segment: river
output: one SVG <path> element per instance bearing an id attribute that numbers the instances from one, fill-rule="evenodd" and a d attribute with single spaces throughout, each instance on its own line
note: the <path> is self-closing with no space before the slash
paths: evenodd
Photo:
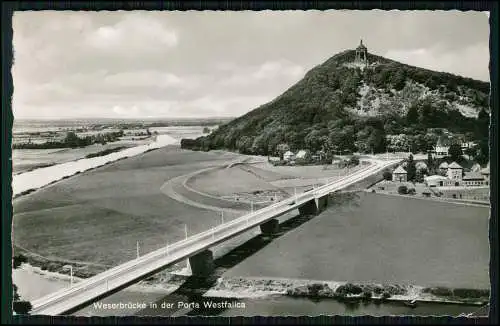
<path id="1" fill-rule="evenodd" d="M 228 316 L 297 316 L 338 315 L 350 315 L 354 316 L 367 315 L 376 316 L 399 315 L 437 316 L 446 315 L 456 316 L 462 313 L 469 313 L 478 310 L 479 306 L 435 303 L 419 303 L 417 307 L 412 308 L 396 302 L 379 304 L 373 303 L 345 304 L 332 299 L 313 300 L 306 298 L 298 298 L 274 295 L 266 297 L 252 298 L 232 298 L 188 296 L 184 294 L 172 293 L 177 287 L 173 287 L 171 290 L 150 288 L 140 289 L 131 287 L 99 301 L 104 304 L 135 303 L 145 303 L 150 308 L 142 309 L 132 309 L 116 307 L 112 309 L 99 308 L 98 305 L 91 305 L 75 313 L 78 316 L 170 316 L 193 315 Z M 59 276 L 55 277 L 39 274 L 36 269 L 25 264 L 13 272 L 13 282 L 21 285 L 18 290 L 21 297 L 27 300 L 31 300 L 69 286 L 69 280 L 63 279 Z M 215 304 L 224 302 L 230 303 L 234 306 L 230 308 L 213 308 L 203 307 L 208 303 Z M 197 303 L 199 308 L 184 308 L 185 303 Z M 171 305 L 162 304 L 167 302 Z M 179 308 L 181 302 L 183 306 Z"/>
<path id="2" fill-rule="evenodd" d="M 347 305 L 331 299 L 316 301 L 304 298 L 295 298 L 283 296 L 274 296 L 255 298 L 246 298 L 238 299 L 229 297 L 225 298 L 190 296 L 183 294 L 171 294 L 175 289 L 167 290 L 163 289 L 131 287 L 102 300 L 103 303 L 113 303 L 134 302 L 155 303 L 152 307 L 144 309 L 99 309 L 92 305 L 79 311 L 75 315 L 92 316 L 123 316 L 132 315 L 145 316 L 149 315 L 168 316 L 191 315 L 246 316 L 259 315 L 263 316 L 338 315 L 372 315 L 376 316 L 391 315 L 457 315 L 461 313 L 467 313 L 477 310 L 477 306 L 445 304 L 419 304 L 415 309 L 397 303 L 383 304 L 367 304 Z M 97 167 L 124 157 L 137 155 L 151 149 L 177 143 L 176 139 L 168 135 L 158 135 L 156 141 L 150 144 L 131 148 L 104 156 L 74 161 L 34 170 L 13 177 L 13 193 L 17 194 L 32 188 L 38 188 L 78 172 Z M 13 282 L 17 285 L 20 296 L 24 299 L 30 301 L 69 286 L 69 280 L 59 275 L 41 274 L 37 269 L 23 264 L 22 268 L 13 271 Z M 216 309 L 203 307 L 205 302 L 219 303 L 224 302 L 238 302 L 237 307 Z M 178 309 L 178 302 L 197 302 L 200 307 L 195 309 L 187 308 Z M 172 303 L 171 308 L 163 308 L 161 303 L 168 302 Z"/>
<path id="3" fill-rule="evenodd" d="M 155 141 L 148 144 L 133 147 L 117 152 L 111 153 L 107 155 L 90 158 L 86 158 L 46 167 L 35 169 L 35 170 L 19 174 L 13 176 L 12 185 L 13 195 L 19 194 L 30 189 L 36 189 L 44 186 L 50 183 L 86 170 L 98 167 L 125 157 L 131 157 L 145 152 L 149 150 L 158 148 L 178 143 L 178 140 L 168 135 L 157 135 Z"/>

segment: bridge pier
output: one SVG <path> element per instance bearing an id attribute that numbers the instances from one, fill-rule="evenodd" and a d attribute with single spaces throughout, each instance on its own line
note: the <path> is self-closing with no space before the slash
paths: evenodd
<path id="1" fill-rule="evenodd" d="M 324 196 L 319 198 L 316 198 L 315 201 L 318 211 L 318 213 L 322 212 L 322 211 L 326 210 L 329 204 L 329 199 L 330 195 L 328 194 Z"/>
<path id="2" fill-rule="evenodd" d="M 300 215 L 314 215 L 318 214 L 318 208 L 316 204 L 316 200 L 310 200 L 303 205 L 298 208 L 299 210 Z"/>
<path id="3" fill-rule="evenodd" d="M 214 268 L 213 256 L 213 252 L 209 250 L 205 250 L 188 258 L 189 260 L 192 276 L 208 276 L 213 272 Z"/>
<path id="4" fill-rule="evenodd" d="M 279 232 L 279 221 L 276 219 L 272 219 L 260 225 L 260 229 L 262 233 L 262 234 L 269 235 L 275 234 Z"/>
<path id="5" fill-rule="evenodd" d="M 329 194 L 326 195 L 318 198 L 316 198 L 307 202 L 303 205 L 299 207 L 299 211 L 300 215 L 318 215 L 328 207 L 329 199 Z"/>

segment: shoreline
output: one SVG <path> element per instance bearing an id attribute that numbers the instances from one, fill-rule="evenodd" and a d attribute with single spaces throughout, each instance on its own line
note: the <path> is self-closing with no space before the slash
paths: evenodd
<path id="1" fill-rule="evenodd" d="M 489 303 L 489 290 L 469 289 L 459 289 L 436 287 L 427 287 L 408 284 L 385 284 L 362 282 L 364 283 L 319 280 L 264 277 L 230 277 L 226 278 L 220 277 L 215 285 L 203 294 L 202 297 L 232 298 L 243 299 L 263 299 L 272 297 L 308 298 L 317 300 L 332 299 L 340 302 L 349 303 L 365 301 L 384 303 L 405 303 L 413 301 L 417 304 L 422 303 L 467 305 L 482 306 Z M 183 277 L 179 278 L 178 273 L 182 268 L 170 271 L 167 278 L 162 277 L 151 280 L 147 279 L 134 284 L 123 290 L 127 292 L 154 293 L 168 295 L 178 289 L 184 281 Z M 25 272 L 36 274 L 48 280 L 61 282 L 70 280 L 70 276 L 62 273 L 43 270 L 39 267 L 24 263 L 18 268 Z M 476 297 L 458 297 L 452 293 L 461 290 L 483 295 Z M 85 279 L 80 277 L 73 276 L 73 282 L 77 283 Z M 367 292 L 371 294 L 368 298 Z M 388 296 L 383 294 L 388 292 Z"/>
<path id="2" fill-rule="evenodd" d="M 489 303 L 489 290 L 469 289 L 454 289 L 418 286 L 409 284 L 402 285 L 398 284 L 358 283 L 318 280 L 275 278 L 221 278 L 216 285 L 205 293 L 204 296 L 221 297 L 230 297 L 251 298 L 267 296 L 274 296 L 303 297 L 321 299 L 336 299 L 341 302 L 358 301 L 362 300 L 388 302 L 406 302 L 410 301 L 445 304 L 474 305 L 480 306 Z M 483 295 L 476 298 L 468 297 L 459 297 L 452 292 L 460 290 Z M 452 293 L 450 295 L 436 295 L 439 291 Z M 387 293 L 391 296 L 385 297 L 383 293 Z M 368 299 L 366 292 L 371 294 Z M 484 296 L 488 292 L 488 297 Z"/>
<path id="3" fill-rule="evenodd" d="M 93 166 L 86 169 L 81 169 L 71 174 L 68 174 L 37 187 L 36 186 L 14 194 L 14 188 L 11 184 L 12 194 L 12 200 L 14 200 L 48 187 L 58 182 L 75 176 L 119 161 L 130 157 L 134 157 L 155 150 L 169 146 L 178 146 L 175 139 L 169 136 L 169 142 L 163 144 L 160 142 L 152 142 L 146 145 L 141 145 L 125 148 L 117 152 L 113 152 L 106 155 L 89 158 L 83 158 L 58 164 L 53 164 L 49 166 L 42 167 L 21 173 L 12 175 L 12 183 L 14 183 L 14 177 L 20 177 L 48 168 L 57 168 L 57 167 L 73 163 L 73 164 L 85 161 L 105 158 L 111 156 L 104 163 L 100 164 L 98 163 Z M 137 149 L 145 149 L 142 151 L 123 156 L 118 156 L 121 154 L 127 153 L 132 150 L 137 151 Z M 113 159 L 113 155 L 118 157 Z"/>

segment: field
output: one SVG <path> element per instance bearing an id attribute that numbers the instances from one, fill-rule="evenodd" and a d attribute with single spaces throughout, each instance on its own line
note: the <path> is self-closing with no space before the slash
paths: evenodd
<path id="1" fill-rule="evenodd" d="M 237 154 L 215 152 L 211 153 L 185 151 L 175 147 L 166 147 L 113 163 L 62 181 L 29 195 L 17 199 L 13 202 L 14 216 L 13 231 L 15 244 L 49 258 L 56 258 L 112 265 L 132 259 L 136 254 L 136 242 L 139 241 L 141 253 L 145 253 L 180 239 L 184 236 L 184 225 L 188 224 L 188 230 L 190 234 L 206 230 L 220 220 L 219 215 L 215 212 L 185 205 L 170 198 L 160 191 L 160 187 L 171 178 L 211 166 L 222 164 L 233 159 Z"/>
<path id="2" fill-rule="evenodd" d="M 489 289 L 489 242 L 488 238 L 489 218 L 489 208 L 475 207 L 418 199 L 360 192 L 344 204 L 332 207 L 302 226 L 284 235 L 224 274 L 229 277 L 273 277 L 340 281 L 393 283 L 407 283 L 424 286 L 438 286 Z"/>
<path id="3" fill-rule="evenodd" d="M 206 172 L 198 175 L 190 179 L 187 184 L 193 188 L 212 195 L 221 196 L 230 195 L 234 193 L 249 192 L 261 190 L 261 191 L 270 190 L 279 191 L 279 188 L 272 185 L 269 181 L 279 180 L 281 178 L 287 178 L 287 176 L 280 175 L 275 173 L 267 178 L 255 173 L 254 168 L 247 166 L 236 165 L 230 168 L 220 169 Z"/>
<path id="4" fill-rule="evenodd" d="M 321 185 L 327 182 L 331 182 L 340 176 L 347 174 L 347 169 L 340 169 L 329 166 L 325 168 L 324 166 L 274 166 L 267 162 L 242 165 L 236 165 L 228 169 L 209 171 L 200 174 L 188 180 L 187 185 L 192 188 L 205 193 L 216 196 L 230 196 L 234 194 L 251 193 L 251 192 L 262 191 L 270 193 L 293 194 L 295 186 L 298 193 L 310 188 L 314 185 Z M 356 167 L 349 170 L 351 173 L 361 167 Z"/>
<path id="5" fill-rule="evenodd" d="M 274 166 L 266 161 L 265 163 L 255 164 L 254 167 L 269 171 L 276 173 L 294 177 L 299 178 L 312 179 L 316 178 L 321 179 L 332 177 L 338 177 L 340 173 L 345 173 L 347 170 L 335 168 L 334 166 L 330 165 L 321 165 L 299 166 Z M 353 173 L 355 170 L 360 168 L 362 166 L 358 166 L 348 170 Z"/>

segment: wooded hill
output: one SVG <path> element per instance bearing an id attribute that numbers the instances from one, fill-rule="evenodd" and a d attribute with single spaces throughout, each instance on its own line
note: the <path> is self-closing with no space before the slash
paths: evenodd
<path id="1" fill-rule="evenodd" d="M 433 71 L 404 64 L 368 53 L 369 66 L 363 69 L 352 65 L 355 55 L 355 50 L 347 50 L 336 55 L 307 72 L 303 78 L 275 99 L 221 126 L 210 134 L 193 140 L 183 139 L 181 147 L 197 150 L 226 149 L 239 151 L 246 154 L 274 155 L 278 144 L 287 143 L 293 151 L 304 148 L 314 151 L 322 150 L 328 153 L 352 151 L 367 152 L 381 152 L 398 149 L 396 145 L 390 143 L 391 135 L 403 135 L 413 151 L 426 151 L 434 146 L 438 138 L 448 131 L 464 141 L 476 141 L 479 145 L 476 152 L 487 160 L 489 116 L 489 83 L 442 72 Z"/>

